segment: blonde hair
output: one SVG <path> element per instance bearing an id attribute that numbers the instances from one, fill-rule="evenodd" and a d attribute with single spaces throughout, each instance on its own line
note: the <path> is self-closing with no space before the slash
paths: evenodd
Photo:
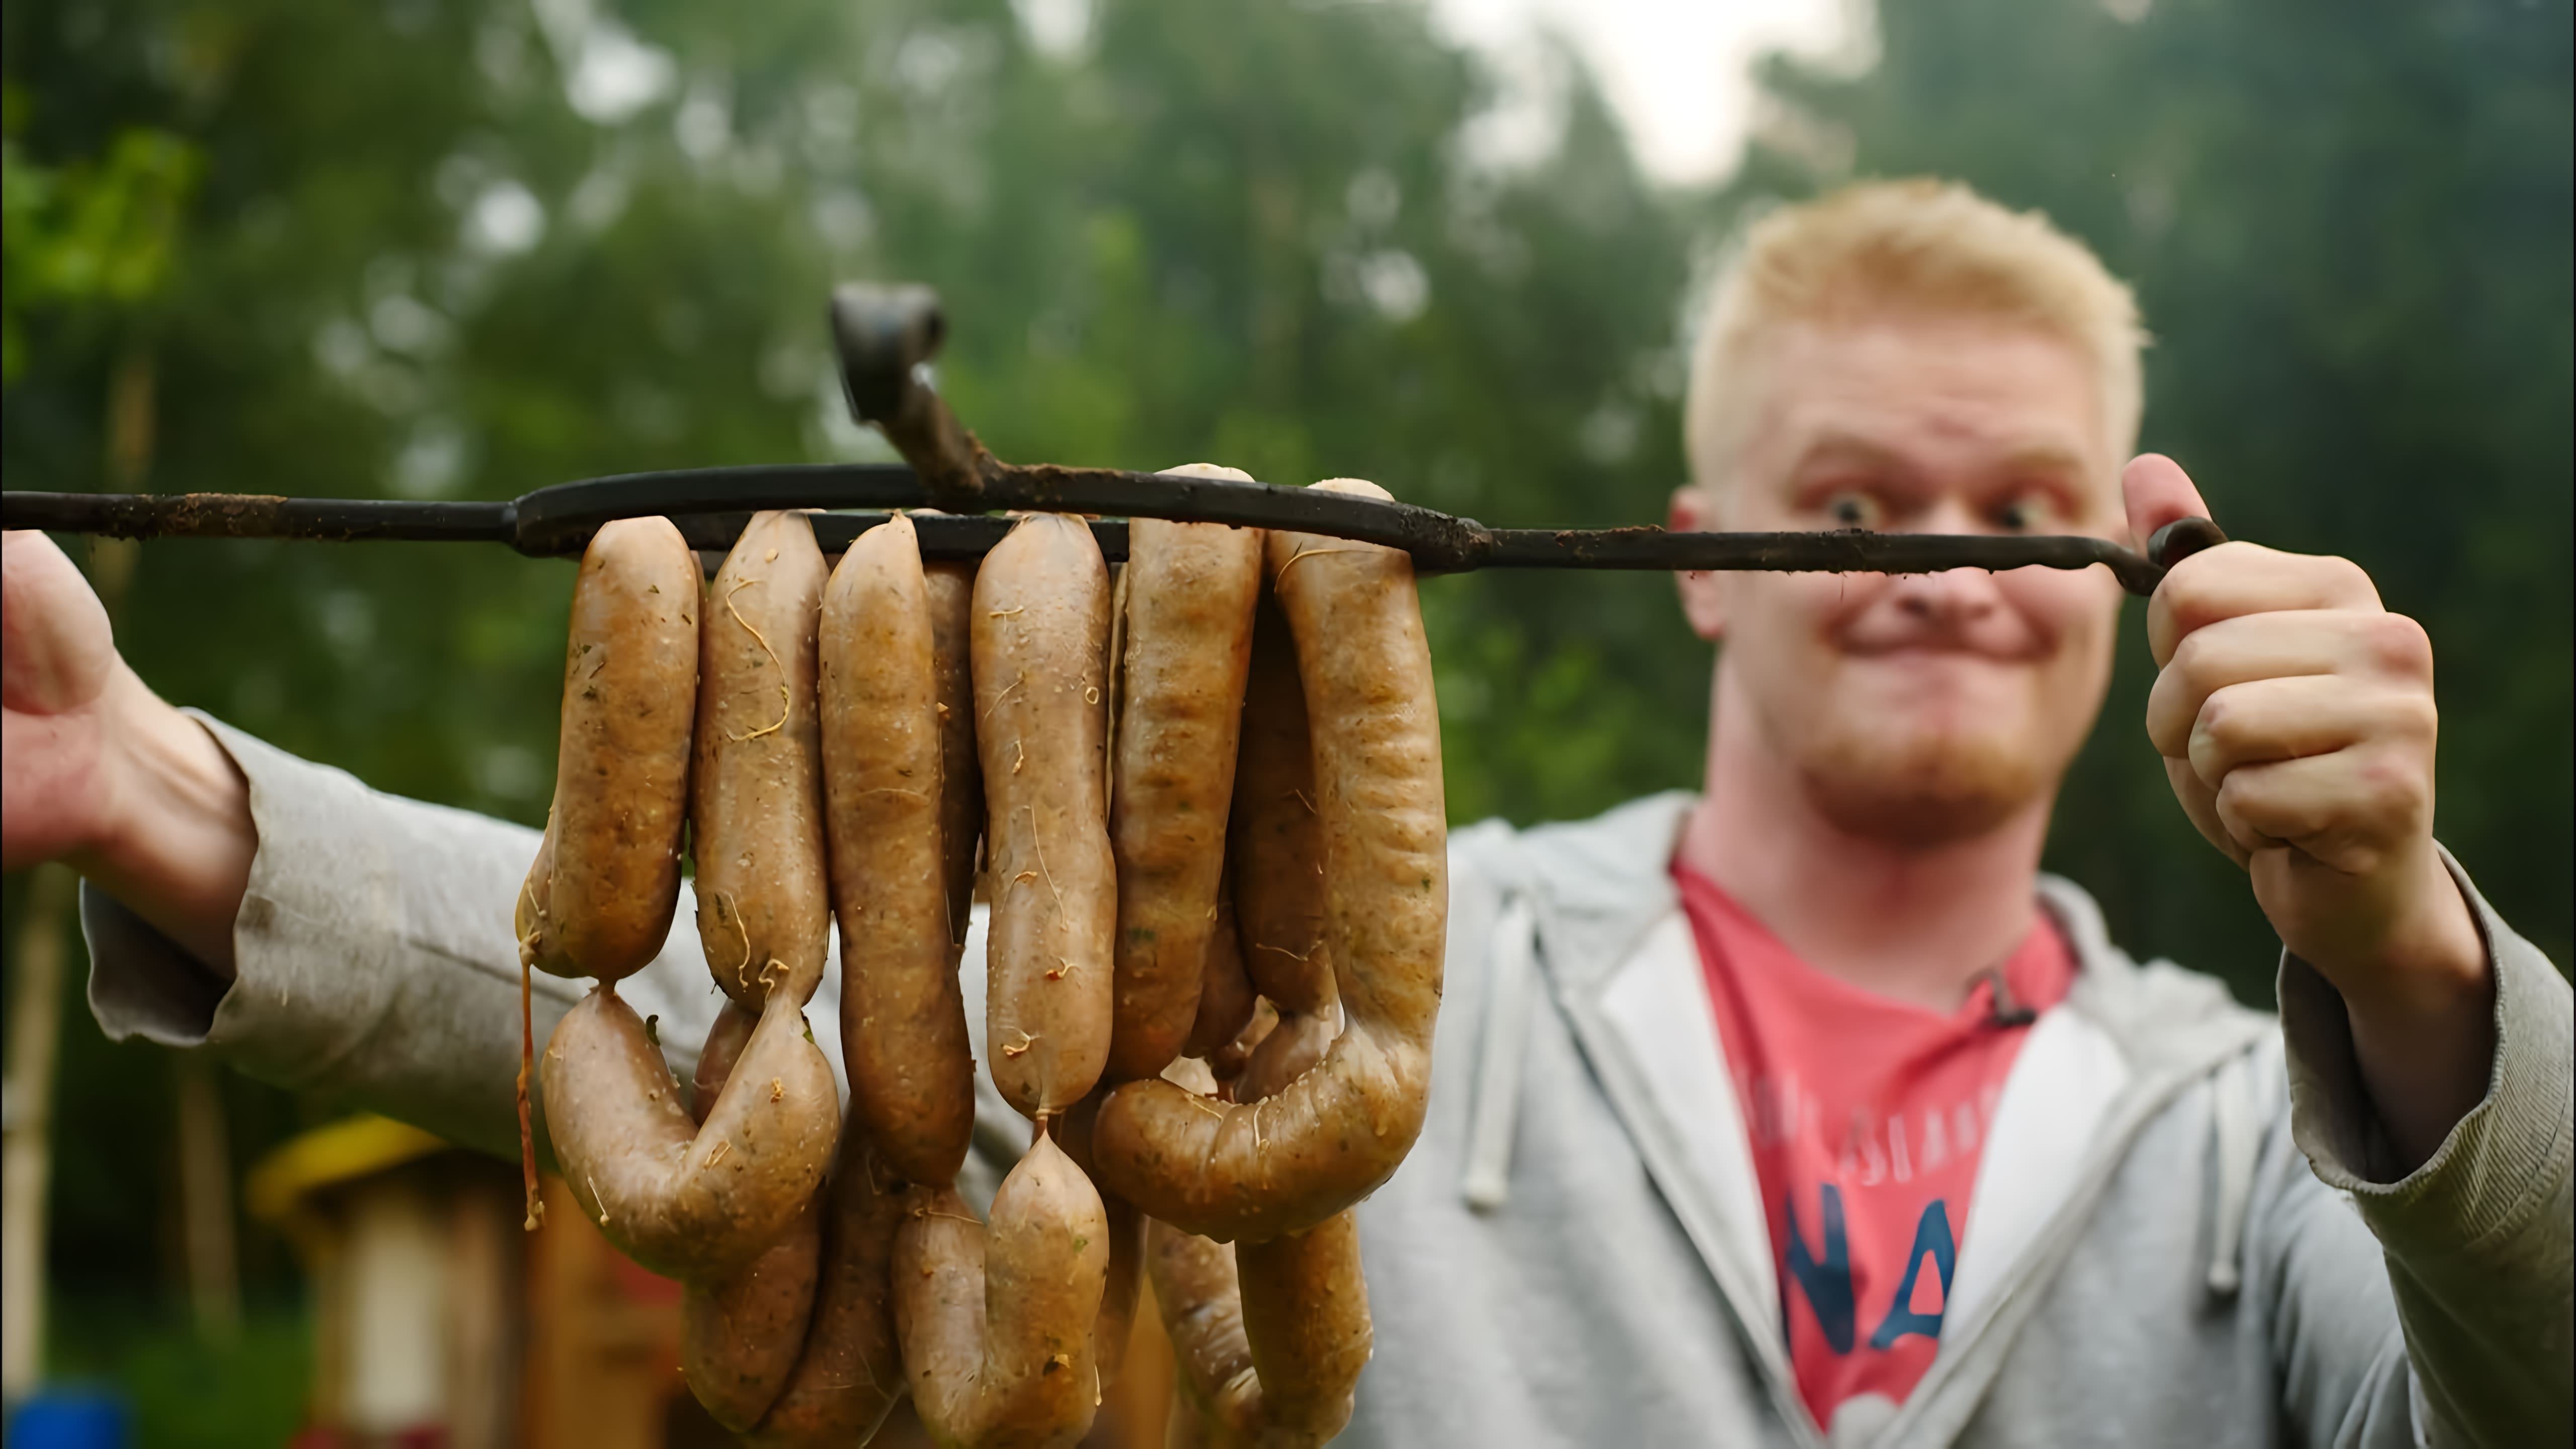
<path id="1" fill-rule="evenodd" d="M 1769 336 L 1789 324 L 1849 321 L 1890 312 L 1976 317 L 2021 322 L 2065 341 L 2090 359 L 2099 382 L 2106 436 L 2122 458 L 2134 443 L 2143 401 L 2139 354 L 2146 341 L 2132 293 L 2087 247 L 2060 231 L 2038 212 L 2014 213 L 1957 183 L 1925 178 L 1852 184 L 1807 203 L 1775 211 L 1752 226 L 1715 287 L 1693 346 L 1684 438 L 1694 478 L 1704 488 L 1720 490 L 1745 440 L 1759 396 L 1757 352 Z"/>

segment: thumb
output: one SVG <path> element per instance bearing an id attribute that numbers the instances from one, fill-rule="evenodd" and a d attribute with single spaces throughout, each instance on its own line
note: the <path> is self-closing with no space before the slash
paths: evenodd
<path id="1" fill-rule="evenodd" d="M 2149 453 L 2134 458 L 2123 470 L 2121 480 L 2132 546 L 2142 549 L 2157 529 L 2181 517 L 2213 517 L 2201 496 L 2181 466 L 2165 455 Z"/>
<path id="2" fill-rule="evenodd" d="M 108 616 L 86 579 L 53 542 L 42 533 L 30 530 L 0 534 L 0 700 L 9 710 L 52 715 L 91 703 L 104 687 L 117 659 Z"/>

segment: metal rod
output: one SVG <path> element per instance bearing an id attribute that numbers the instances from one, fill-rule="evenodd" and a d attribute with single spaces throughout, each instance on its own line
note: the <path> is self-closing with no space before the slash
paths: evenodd
<path id="1" fill-rule="evenodd" d="M 1004 467 L 992 503 L 1004 508 L 1170 518 L 1295 529 L 1406 548 L 1426 573 L 1496 568 L 1649 571 L 1727 570 L 1894 573 L 2106 565 L 2132 593 L 2151 593 L 2165 568 L 2107 540 L 2081 536 L 1964 536 L 1866 533 L 1674 533 L 1655 528 L 1584 530 L 1488 529 L 1468 519 L 1348 495 L 1100 469 Z M 816 534 L 826 552 L 838 551 L 894 508 L 920 508 L 923 490 L 902 465 L 830 466 L 689 470 L 596 479 L 540 490 L 513 501 L 444 503 L 209 494 L 162 495 L 0 492 L 0 526 L 128 538 L 470 541 L 502 543 L 534 557 L 576 556 L 599 525 L 620 517 L 670 515 L 695 549 L 727 549 L 754 510 L 781 507 L 867 510 L 817 513 Z M 1010 527 L 1007 517 L 913 512 L 926 557 L 979 558 Z M 1124 558 L 1127 529 L 1119 518 L 1093 523 L 1107 558 Z"/>

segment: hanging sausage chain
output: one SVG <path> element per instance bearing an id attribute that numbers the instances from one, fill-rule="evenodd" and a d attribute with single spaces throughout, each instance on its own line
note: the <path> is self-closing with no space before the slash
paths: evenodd
<path id="1" fill-rule="evenodd" d="M 829 571 L 806 513 L 757 514 L 705 586 L 682 532 L 665 519 L 614 520 L 591 539 L 574 588 L 554 807 L 515 912 L 525 966 L 598 981 L 546 1042 L 535 1084 L 573 1201 L 622 1252 L 684 1283 L 683 1372 L 715 1419 L 760 1444 L 846 1443 L 869 1435 L 904 1395 L 946 1445 L 1069 1444 L 1089 1429 L 1150 1272 L 1181 1356 L 1184 1397 L 1209 1443 L 1319 1444 L 1345 1423 L 1370 1334 L 1350 1207 L 1397 1168 L 1422 1125 L 1446 917 L 1445 824 L 1428 651 L 1403 550 L 1325 535 L 1140 519 L 1118 584 L 1080 520 L 1031 512 L 973 570 L 923 561 L 913 518 L 896 516 L 857 538 Z M 684 842 L 693 861 L 698 937 L 725 1001 L 685 1094 L 616 983 L 653 958 L 676 913 Z M 1034 1135 L 980 1221 L 955 1185 L 973 1125 L 973 1063 L 958 976 L 977 860 L 988 911 L 985 1070 Z M 803 1016 L 819 986 L 831 922 L 840 928 L 847 1118 Z M 1318 491 L 1383 497 L 1371 484 L 1335 480 Z"/>

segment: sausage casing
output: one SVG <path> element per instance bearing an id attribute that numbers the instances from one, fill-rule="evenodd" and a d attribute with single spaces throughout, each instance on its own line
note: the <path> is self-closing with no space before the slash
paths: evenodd
<path id="1" fill-rule="evenodd" d="M 1221 877 L 1261 564 L 1261 535 L 1258 530 L 1140 518 L 1133 520 L 1122 592 L 1127 600 L 1110 821 L 1118 892 L 1115 1011 L 1109 1071 L 1118 1078 L 1151 1077 L 1177 1056 L 1192 1030 Z M 1194 465 L 1188 471 L 1251 480 L 1234 470 Z"/>
<path id="2" fill-rule="evenodd" d="M 976 735 L 976 712 L 971 675 L 972 593 L 976 567 L 973 563 L 944 561 L 925 565 L 925 584 L 932 625 L 934 666 L 941 735 L 942 791 L 940 824 L 951 941 L 962 948 L 966 935 L 985 813 Z"/>
<path id="3" fill-rule="evenodd" d="M 1275 600 L 1265 595 L 1259 608 L 1244 706 L 1241 756 L 1236 775 L 1229 849 L 1232 900 L 1244 967 L 1257 989 L 1284 1013 L 1316 1014 L 1334 995 L 1326 905 L 1325 844 L 1315 797 L 1313 746 L 1293 638 Z"/>
<path id="4" fill-rule="evenodd" d="M 1059 514 L 1025 516 L 984 559 L 975 583 L 972 650 L 978 739 L 987 800 L 987 871 L 990 894 L 987 1048 L 991 1077 L 1007 1101 L 1030 1117 L 1059 1113 L 1081 1099 L 1102 1074 L 1111 1028 L 1111 943 L 1116 911 L 1115 869 L 1106 829 L 1104 683 L 1109 591 L 1106 567 L 1087 526 Z"/>
<path id="5" fill-rule="evenodd" d="M 699 645 L 698 563 L 676 527 L 663 517 L 611 521 L 594 536 L 582 559 L 569 622 L 556 788 L 539 856 L 518 899 L 515 930 L 531 965 L 554 974 L 614 981 L 638 971 L 661 950 L 676 910 Z"/>
<path id="6" fill-rule="evenodd" d="M 801 1013 L 782 992 L 772 995 L 720 1092 L 705 1106 L 702 1127 L 680 1102 L 678 1086 L 643 1023 L 611 987 L 601 986 L 575 1005 L 555 1028 L 540 1063 L 547 1125 L 568 1186 L 582 1209 L 618 1249 L 649 1270 L 685 1281 L 720 1281 L 766 1250 L 813 1197 L 830 1163 L 839 1125 L 838 1094 L 828 1062 L 807 1035 Z"/>
<path id="7" fill-rule="evenodd" d="M 854 1108 L 879 1152 L 907 1179 L 946 1182 L 964 1161 L 973 1115 L 973 1065 L 952 948 L 942 845 L 943 762 L 931 615 L 914 525 L 899 516 L 855 540 L 831 576 L 822 605 L 819 658 L 829 878 L 842 941 L 842 1031 Z"/>
<path id="8" fill-rule="evenodd" d="M 1131 1082 L 1113 1092 L 1100 1111 L 1096 1147 L 1103 1188 L 1132 1200 L 1152 1217 L 1219 1241 L 1254 1241 L 1311 1230 L 1387 1180 L 1418 1136 L 1427 1106 L 1431 1041 L 1439 997 L 1447 902 L 1445 829 L 1436 705 L 1409 557 L 1397 550 L 1343 539 L 1275 532 L 1268 539 L 1268 568 L 1296 645 L 1312 735 L 1318 807 L 1326 844 L 1328 935 L 1345 1026 L 1321 1062 L 1272 1099 L 1233 1106 L 1212 1105 L 1163 1080 Z M 1318 487 L 1377 492 L 1374 486 L 1336 481 Z"/>
<path id="9" fill-rule="evenodd" d="M 920 1192 L 913 1216 L 897 1233 L 892 1293 L 908 1384 L 926 1427 L 947 1444 L 1057 1446 L 1077 1442 L 1090 1426 L 1099 1400 L 1092 1342 L 1108 1267 L 1108 1227 L 1098 1195 L 1069 1157 L 1043 1134 L 1005 1179 L 994 1201 L 989 1230 L 951 1188 Z"/>
<path id="10" fill-rule="evenodd" d="M 818 987 L 826 954 L 829 907 L 824 861 L 816 655 L 824 562 L 804 513 L 774 511 L 755 514 L 709 585 L 702 612 L 699 697 L 691 791 L 691 819 L 699 934 L 711 974 L 732 999 L 757 1008 L 778 988 L 802 1005 Z"/>

